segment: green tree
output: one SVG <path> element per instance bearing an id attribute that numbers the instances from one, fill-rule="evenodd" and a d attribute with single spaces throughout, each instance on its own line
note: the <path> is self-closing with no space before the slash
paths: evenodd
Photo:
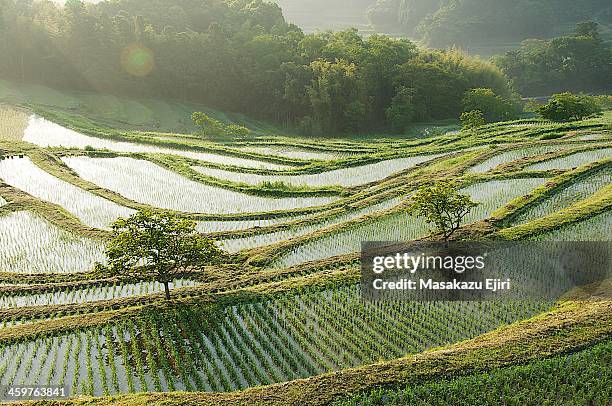
<path id="1" fill-rule="evenodd" d="M 480 110 L 472 110 L 468 112 L 463 112 L 460 117 L 460 120 L 464 129 L 473 129 L 485 125 L 486 121 L 483 114 Z"/>
<path id="2" fill-rule="evenodd" d="M 516 117 L 518 108 L 510 101 L 505 99 L 500 96 L 495 94 L 493 90 L 488 88 L 475 88 L 467 91 L 464 96 L 462 103 L 464 112 L 470 112 L 476 110 L 480 111 L 488 122 L 492 122 L 511 119 Z"/>
<path id="3" fill-rule="evenodd" d="M 461 194 L 457 191 L 457 186 L 454 182 L 444 181 L 438 181 L 431 185 L 422 186 L 412 198 L 412 203 L 409 209 L 409 213 L 424 218 L 427 223 L 434 226 L 434 232 L 441 233 L 446 243 L 450 238 L 459 228 L 464 218 L 479 204 L 473 201 L 469 195 Z"/>
<path id="4" fill-rule="evenodd" d="M 222 257 L 222 251 L 215 245 L 213 240 L 203 237 L 195 231 L 196 222 L 180 218 L 168 212 L 156 213 L 144 210 L 138 212 L 127 218 L 120 218 L 112 225 L 112 237 L 107 247 L 108 267 L 114 274 L 125 274 L 138 273 L 144 275 L 152 275 L 156 280 L 164 285 L 166 300 L 170 299 L 170 291 L 169 284 L 174 278 L 176 272 L 189 267 L 206 265 L 217 263 Z"/>
<path id="5" fill-rule="evenodd" d="M 393 98 L 390 106 L 385 113 L 393 131 L 403 132 L 407 130 L 417 114 L 417 110 L 415 106 L 415 99 L 416 89 L 410 88 L 401 85 L 396 94 Z"/>
<path id="6" fill-rule="evenodd" d="M 568 92 L 559 94 L 555 94 L 546 105 L 540 107 L 538 112 L 542 118 L 554 121 L 561 121 L 580 120 L 601 114 L 601 106 L 595 98 L 584 95 L 575 95 Z"/>

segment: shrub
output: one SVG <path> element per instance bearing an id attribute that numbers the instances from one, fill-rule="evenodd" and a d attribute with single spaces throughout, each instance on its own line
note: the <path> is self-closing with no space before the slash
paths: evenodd
<path id="1" fill-rule="evenodd" d="M 194 112 L 192 115 L 192 119 L 195 125 L 199 127 L 199 134 L 206 136 L 234 136 L 243 137 L 248 136 L 251 132 L 248 128 L 234 124 L 225 125 L 220 121 L 209 116 L 201 112 Z"/>
<path id="2" fill-rule="evenodd" d="M 553 121 L 563 121 L 580 120 L 601 114 L 601 105 L 592 97 L 584 95 L 575 95 L 568 92 L 553 95 L 548 104 L 539 108 L 538 113 L 542 118 Z"/>
<path id="3" fill-rule="evenodd" d="M 460 117 L 461 123 L 464 129 L 470 129 L 479 127 L 485 125 L 486 121 L 483 114 L 480 110 L 470 110 L 472 111 L 462 113 Z"/>

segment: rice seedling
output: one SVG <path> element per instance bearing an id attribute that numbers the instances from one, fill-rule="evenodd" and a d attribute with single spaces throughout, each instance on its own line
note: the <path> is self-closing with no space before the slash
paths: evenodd
<path id="1" fill-rule="evenodd" d="M 612 213 L 606 212 L 589 219 L 567 225 L 558 229 L 531 237 L 530 240 L 539 241 L 610 241 L 612 234 Z"/>
<path id="2" fill-rule="evenodd" d="M 0 140 L 18 141 L 22 139 L 28 122 L 28 117 L 26 113 L 8 106 L 0 105 Z"/>
<path id="3" fill-rule="evenodd" d="M 517 148 L 500 154 L 486 160 L 470 168 L 469 172 L 474 173 L 484 173 L 502 164 L 524 158 L 528 157 L 561 150 L 569 147 L 566 145 L 550 145 L 546 146 L 540 146 L 525 148 Z"/>
<path id="4" fill-rule="evenodd" d="M 494 369 L 488 372 L 458 377 L 451 379 L 412 385 L 399 389 L 379 389 L 333 403 L 336 406 L 404 405 L 442 405 L 471 403 L 485 405 L 510 404 L 584 404 L 603 405 L 609 403 L 610 397 L 609 383 L 601 374 L 609 368 L 609 362 L 612 351 L 612 341 L 606 341 L 576 353 L 536 361 L 525 365 Z"/>
<path id="5" fill-rule="evenodd" d="M 244 304 L 224 309 L 212 318 L 195 308 L 178 307 L 170 314 L 146 313 L 142 318 L 62 336 L 54 339 L 43 338 L 4 346 L 0 362 L 19 356 L 18 364 L 27 366 L 33 384 L 48 383 L 54 384 L 71 383 L 71 396 L 77 393 L 99 395 L 142 390 L 188 390 L 228 391 L 293 379 L 393 358 L 473 337 L 502 325 L 536 314 L 549 308 L 551 303 L 525 301 L 512 303 L 483 302 L 410 302 L 406 301 L 362 302 L 359 286 L 354 285 L 325 291 L 307 290 L 297 295 L 290 294 L 267 302 Z M 7 365 L 9 371 L 3 375 L 13 377 L 11 367 Z M 3 378 L 2 383 L 16 380 Z"/>
<path id="6" fill-rule="evenodd" d="M 386 178 L 395 173 L 411 168 L 418 164 L 432 160 L 443 155 L 427 155 L 393 159 L 356 167 L 344 168 L 316 174 L 298 175 L 263 175 L 235 172 L 218 169 L 201 167 L 197 166 L 193 168 L 204 175 L 234 182 L 256 185 L 266 182 L 281 182 L 295 186 L 301 186 L 305 185 L 311 187 L 340 185 L 346 187 L 358 186 Z"/>
<path id="7" fill-rule="evenodd" d="M 276 156 L 295 159 L 314 160 L 332 160 L 350 157 L 356 154 L 327 152 L 309 150 L 285 146 L 268 146 L 266 147 L 241 147 L 240 150 L 247 152 L 251 152 L 265 155 Z"/>
<path id="8" fill-rule="evenodd" d="M 14 157 L 0 161 L 0 177 L 5 183 L 22 190 L 40 199 L 60 205 L 80 219 L 86 225 L 97 228 L 106 229 L 119 217 L 129 217 L 134 211 L 81 189 L 71 184 L 56 178 L 38 167 L 28 157 L 20 158 Z"/>
<path id="9" fill-rule="evenodd" d="M 429 227 L 422 219 L 409 216 L 404 213 L 397 213 L 382 218 L 375 222 L 370 222 L 360 226 L 299 245 L 273 262 L 272 268 L 282 268 L 306 262 L 359 251 L 362 241 L 407 241 L 422 237 L 427 234 Z M 461 192 L 468 193 L 475 201 L 482 203 L 477 207 L 466 217 L 465 222 L 474 222 L 488 217 L 495 209 L 517 197 L 524 195 L 542 183 L 545 179 L 522 179 L 518 180 L 505 180 L 480 183 L 465 188 Z"/>
<path id="10" fill-rule="evenodd" d="M 586 198 L 612 182 L 612 170 L 606 168 L 577 181 L 548 197 L 542 201 L 534 205 L 529 207 L 512 220 L 512 225 L 522 224 L 550 214 L 560 210 Z"/>
<path id="11" fill-rule="evenodd" d="M 365 208 L 335 216 L 317 223 L 287 229 L 272 233 L 249 236 L 240 238 L 223 240 L 219 241 L 220 246 L 225 250 L 231 253 L 240 251 L 240 250 L 253 248 L 267 245 L 286 240 L 307 234 L 333 225 L 342 223 L 368 214 L 387 209 L 395 206 L 401 202 L 401 198 L 394 198 Z"/>
<path id="12" fill-rule="evenodd" d="M 97 149 L 106 149 L 119 152 L 159 153 L 177 155 L 218 164 L 255 168 L 276 169 L 289 169 L 289 166 L 242 158 L 226 155 L 160 147 L 149 145 L 103 139 L 85 135 L 63 127 L 40 117 L 31 116 L 24 133 L 23 140 L 43 147 L 71 147 L 83 149 L 88 146 Z"/>
<path id="13" fill-rule="evenodd" d="M 102 243 L 77 237 L 70 233 L 62 230 L 29 212 L 23 211 L 0 216 L 0 270 L 6 272 L 34 274 L 43 273 L 68 273 L 88 271 L 92 269 L 95 262 L 105 262 L 104 247 Z"/>
<path id="14" fill-rule="evenodd" d="M 610 134 L 606 133 L 592 133 L 594 134 L 589 134 L 578 137 L 577 139 L 583 141 L 596 141 L 603 140 L 609 138 L 610 138 Z"/>
<path id="15" fill-rule="evenodd" d="M 196 230 L 201 233 L 206 233 L 243 230 L 259 227 L 264 227 L 307 218 L 318 214 L 316 212 L 315 214 L 301 215 L 263 219 L 247 220 L 231 220 L 225 221 L 221 220 L 201 221 L 197 221 Z"/>
<path id="16" fill-rule="evenodd" d="M 157 207 L 181 211 L 220 214 L 278 211 L 305 207 L 325 205 L 338 199 L 330 197 L 271 198 L 252 196 L 192 181 L 149 162 L 128 158 L 102 158 L 68 157 L 63 161 L 83 178 L 100 186 L 114 191 L 128 198 Z"/>
<path id="17" fill-rule="evenodd" d="M 127 297 L 153 294 L 163 292 L 164 286 L 158 282 L 138 282 L 136 283 L 131 283 L 100 287 L 91 287 L 83 289 L 66 289 L 50 293 L 45 293 L 26 295 L 5 295 L 0 289 L 0 308 L 13 308 L 20 307 L 57 305 L 103 301 Z M 171 288 L 193 287 L 199 285 L 199 282 L 189 280 L 179 279 L 171 282 Z"/>
<path id="18" fill-rule="evenodd" d="M 575 168 L 581 166 L 603 159 L 612 157 L 612 148 L 605 148 L 594 150 L 581 152 L 563 157 L 541 162 L 536 164 L 530 165 L 525 168 L 527 170 L 540 170 L 563 169 Z"/>

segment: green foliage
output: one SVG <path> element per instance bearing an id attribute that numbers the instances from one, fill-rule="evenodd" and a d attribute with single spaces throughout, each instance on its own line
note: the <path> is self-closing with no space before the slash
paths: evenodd
<path id="1" fill-rule="evenodd" d="M 494 61 L 513 81 L 518 90 L 523 94 L 533 96 L 563 91 L 576 91 L 593 92 L 606 91 L 610 89 L 610 77 L 612 77 L 612 46 L 602 40 L 597 30 L 597 24 L 590 22 L 586 22 L 578 25 L 576 35 L 558 37 L 549 41 L 541 40 L 528 40 L 523 42 L 521 48 L 508 52 L 502 56 L 496 57 Z"/>
<path id="2" fill-rule="evenodd" d="M 112 225 L 112 237 L 106 251 L 109 263 L 109 269 L 114 273 L 122 274 L 135 271 L 147 274 L 153 273 L 157 281 L 164 284 L 166 292 L 166 298 L 170 299 L 169 284 L 173 278 L 172 272 L 190 267 L 210 264 L 219 260 L 223 254 L 211 239 L 205 238 L 195 232 L 195 221 L 177 217 L 168 212 L 156 213 L 144 210 L 136 213 L 128 218 L 120 218 Z"/>
<path id="3" fill-rule="evenodd" d="M 278 6 L 259 0 L 251 1 L 119 0 L 83 5 L 76 0 L 64 9 L 49 2 L 22 2 L 3 0 L 3 30 L 0 46 L 0 77 L 19 83 L 35 83 L 63 89 L 92 90 L 135 97 L 175 98 L 226 111 L 245 114 L 318 135 L 372 131 L 403 130 L 410 122 L 455 118 L 460 114 L 462 94 L 470 88 L 486 87 L 505 97 L 510 90 L 507 78 L 492 65 L 450 52 L 431 52 L 417 48 L 411 41 L 379 35 L 363 37 L 354 29 L 334 33 L 322 32 L 306 35 L 297 26 L 286 23 Z M 243 127 L 233 126 L 222 127 L 210 118 L 203 122 L 203 132 L 215 135 L 245 136 L 247 132 Z M 164 113 L 152 118 L 163 128 Z M 98 109 L 106 111 L 109 107 L 105 104 Z"/>
<path id="4" fill-rule="evenodd" d="M 194 112 L 192 115 L 192 120 L 199 129 L 199 134 L 210 137 L 221 136 L 226 136 L 245 137 L 251 134 L 251 132 L 248 128 L 234 124 L 225 125 L 220 121 L 213 118 L 201 112 Z"/>
<path id="5" fill-rule="evenodd" d="M 464 112 L 470 112 L 476 110 L 482 113 L 486 121 L 490 122 L 501 121 L 505 121 L 516 118 L 518 110 L 516 106 L 512 102 L 497 95 L 495 93 L 492 89 L 486 88 L 474 88 L 476 89 L 471 89 L 466 92 L 462 102 Z"/>
<path id="6" fill-rule="evenodd" d="M 426 186 L 422 186 L 412 198 L 412 204 L 410 208 L 410 213 L 415 213 L 419 217 L 423 217 L 428 224 L 434 225 L 435 231 L 441 233 L 445 241 L 449 239 L 461 225 L 463 219 L 479 204 L 472 200 L 469 195 L 458 193 L 457 186 L 454 182 L 446 181 L 438 181 L 432 185 Z"/>
<path id="7" fill-rule="evenodd" d="M 589 96 L 581 95 L 575 95 L 568 92 L 553 95 L 549 103 L 539 108 L 538 112 L 542 118 L 554 121 L 561 121 L 580 120 L 597 115 L 601 113 L 601 108 L 595 99 Z"/>
<path id="8" fill-rule="evenodd" d="M 460 121 L 461 121 L 463 129 L 471 129 L 480 127 L 486 124 L 486 121 L 483 114 L 481 110 L 470 110 L 472 111 L 463 112 L 460 117 Z"/>

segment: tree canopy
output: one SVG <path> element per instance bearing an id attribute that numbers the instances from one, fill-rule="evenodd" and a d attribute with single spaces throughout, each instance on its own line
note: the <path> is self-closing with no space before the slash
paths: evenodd
<path id="1" fill-rule="evenodd" d="M 539 108 L 538 112 L 543 118 L 554 121 L 561 121 L 580 120 L 600 114 L 602 109 L 596 99 L 592 97 L 584 95 L 574 95 L 568 92 L 559 94 L 555 94 L 547 104 Z"/>
<path id="2" fill-rule="evenodd" d="M 176 278 L 175 272 L 189 267 L 213 264 L 222 258 L 222 251 L 215 245 L 213 241 L 198 234 L 195 230 L 195 222 L 190 220 L 177 217 L 168 212 L 156 213 L 145 210 L 136 213 L 128 218 L 120 218 L 112 225 L 112 237 L 107 247 L 108 267 L 113 273 L 120 274 L 140 273 L 145 275 L 152 274 L 156 280 L 164 285 L 166 298 L 170 298 L 169 283 Z"/>
<path id="3" fill-rule="evenodd" d="M 471 0 L 375 0 L 368 13 L 369 19 L 376 28 L 392 32 L 400 32 L 422 39 L 431 46 L 436 47 L 506 44 L 532 38 L 548 38 L 564 33 L 565 27 L 597 16 L 600 21 L 608 25 L 612 24 L 612 4 L 607 0 Z"/>
<path id="4" fill-rule="evenodd" d="M 507 52 L 504 56 L 495 57 L 494 61 L 512 80 L 517 89 L 524 95 L 537 96 L 566 91 L 599 92 L 610 90 L 612 86 L 610 79 L 612 75 L 612 45 L 602 40 L 596 23 L 591 22 L 584 22 L 577 25 L 575 34 L 555 38 L 551 40 L 526 40 L 519 49 Z"/>
<path id="5" fill-rule="evenodd" d="M 412 198 L 412 203 L 409 209 L 411 213 L 424 218 L 427 223 L 434 226 L 434 232 L 440 233 L 445 241 L 448 241 L 451 237 L 459 228 L 464 219 L 478 204 L 472 200 L 470 196 L 458 192 L 456 183 L 447 181 L 438 181 L 430 185 L 422 186 Z"/>
<path id="6" fill-rule="evenodd" d="M 218 109 L 246 114 L 314 134 L 327 135 L 346 132 L 399 130 L 416 121 L 456 118 L 461 111 L 461 101 L 466 90 L 477 87 L 492 88 L 498 95 L 509 97 L 512 91 L 506 77 L 494 65 L 453 52 L 422 50 L 407 40 L 374 34 L 364 39 L 354 28 L 334 33 L 322 32 L 306 35 L 300 28 L 286 22 L 279 6 L 259 0 L 116 0 L 90 4 L 72 0 L 62 7 L 47 1 L 0 0 L 0 78 L 66 89 L 100 91 L 137 97 L 160 97 L 196 101 Z"/>

